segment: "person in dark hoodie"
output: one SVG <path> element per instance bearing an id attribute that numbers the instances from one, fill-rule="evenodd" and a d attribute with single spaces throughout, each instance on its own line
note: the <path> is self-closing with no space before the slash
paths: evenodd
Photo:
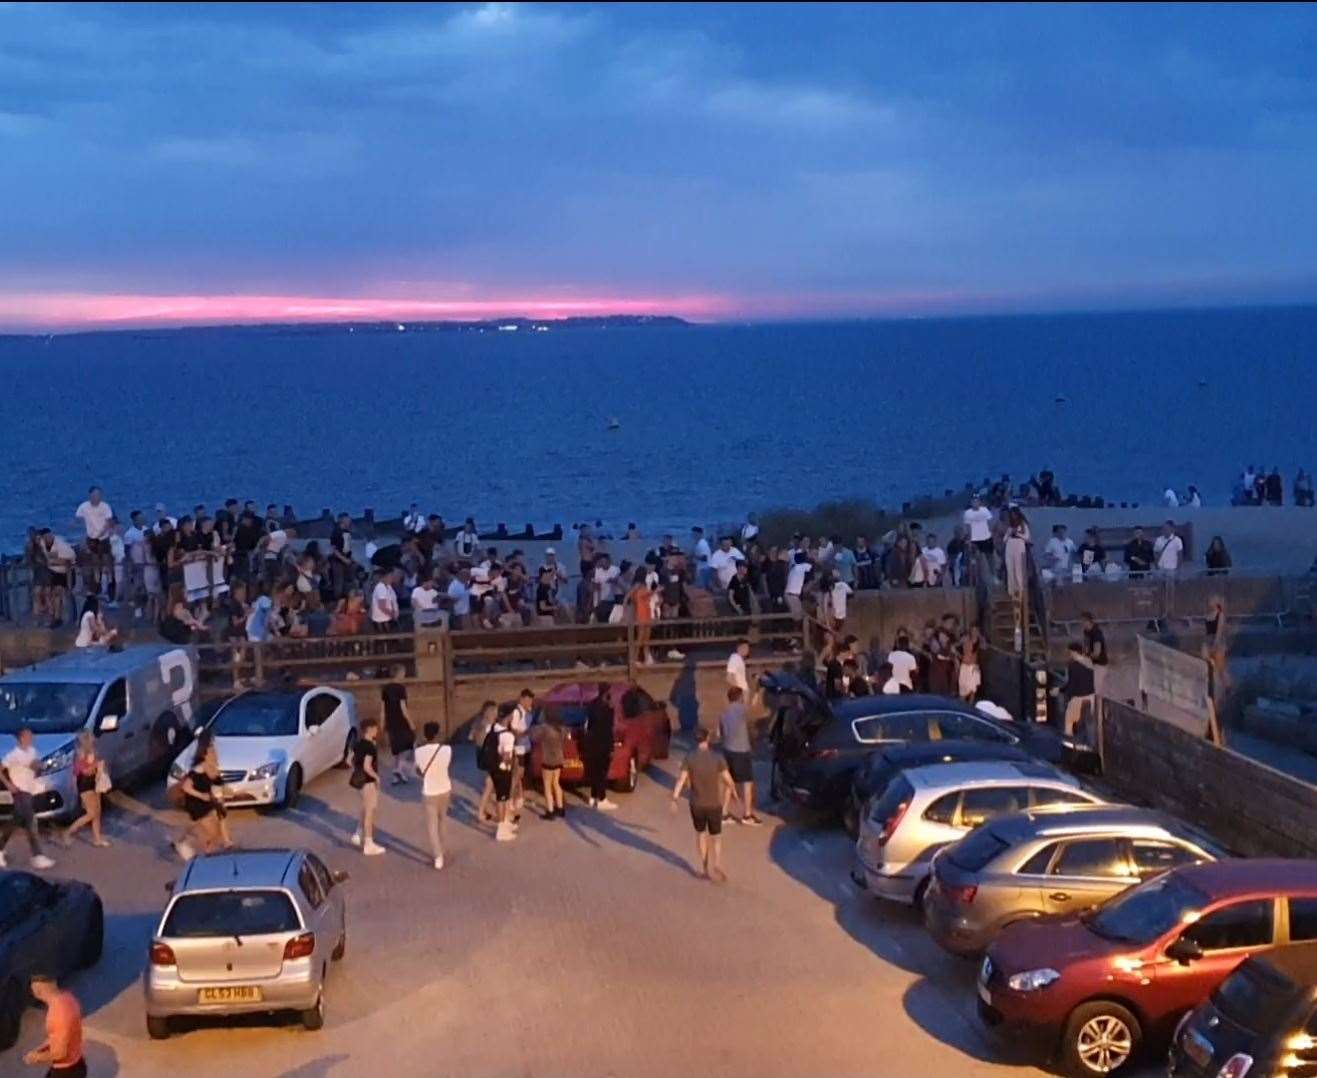
<path id="1" fill-rule="evenodd" d="M 607 797 L 607 776 L 612 754 L 614 738 L 614 725 L 613 706 L 609 696 L 609 686 L 605 683 L 599 683 L 597 697 L 587 706 L 586 725 L 582 741 L 582 750 L 587 780 L 590 787 L 590 806 L 607 812 L 619 807 Z"/>

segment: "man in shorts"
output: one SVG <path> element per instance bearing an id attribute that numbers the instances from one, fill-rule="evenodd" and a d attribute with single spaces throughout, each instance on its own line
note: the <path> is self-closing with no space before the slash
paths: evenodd
<path id="1" fill-rule="evenodd" d="M 111 506 L 103 500 L 102 490 L 94 485 L 89 491 L 88 498 L 77 507 L 74 518 L 84 525 L 86 537 L 86 546 L 89 574 L 87 593 L 93 595 L 99 594 L 101 577 L 111 568 L 111 553 L 109 543 L 113 513 Z"/>
<path id="2" fill-rule="evenodd" d="M 685 758 L 671 798 L 673 810 L 687 783 L 691 786 L 690 807 L 692 821 L 696 832 L 699 861 L 698 877 L 721 883 L 727 878 L 721 866 L 721 834 L 724 798 L 735 794 L 725 757 L 710 747 L 708 731 L 700 727 L 696 732 L 696 746 Z"/>
<path id="3" fill-rule="evenodd" d="M 759 826 L 763 823 L 754 811 L 753 761 L 743 689 L 737 686 L 730 686 L 727 691 L 728 707 L 720 718 L 719 731 L 722 749 L 731 781 L 723 801 L 723 820 L 733 819 L 728 811 L 731 801 L 739 795 L 741 814 L 737 821 L 743 825 Z"/>

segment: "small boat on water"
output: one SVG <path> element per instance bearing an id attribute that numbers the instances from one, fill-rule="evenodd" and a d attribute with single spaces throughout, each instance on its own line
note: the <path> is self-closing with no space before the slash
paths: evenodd
<path id="1" fill-rule="evenodd" d="M 1054 398 L 1054 402 L 1059 404 L 1068 403 L 1068 397 L 1062 395 L 1058 395 Z"/>
<path id="2" fill-rule="evenodd" d="M 619 419 L 615 417 L 609 417 L 607 423 L 607 429 L 610 431 L 620 430 L 621 426 Z"/>

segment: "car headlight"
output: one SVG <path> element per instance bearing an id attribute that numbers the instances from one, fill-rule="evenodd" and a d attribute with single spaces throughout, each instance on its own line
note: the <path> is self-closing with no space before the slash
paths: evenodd
<path id="1" fill-rule="evenodd" d="M 45 756 L 38 764 L 34 772 L 39 776 L 44 776 L 65 769 L 72 764 L 76 751 L 76 742 L 71 741 Z"/>
<path id="2" fill-rule="evenodd" d="M 258 767 L 251 772 L 251 778 L 257 780 L 272 779 L 276 777 L 282 764 L 278 761 L 273 761 L 264 764 Z"/>
<path id="3" fill-rule="evenodd" d="M 1015 974 L 1008 978 L 1007 983 L 1010 989 L 1020 992 L 1032 992 L 1048 986 L 1060 978 L 1059 972 L 1050 968 L 1041 968 Z"/>

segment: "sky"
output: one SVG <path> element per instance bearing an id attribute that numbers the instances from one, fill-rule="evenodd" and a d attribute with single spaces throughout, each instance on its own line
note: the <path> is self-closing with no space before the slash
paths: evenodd
<path id="1" fill-rule="evenodd" d="M 705 320 L 759 320 L 1122 307 L 1306 302 L 1317 299 L 1317 13 L 1315 5 L 906 6 L 900 5 L 36 5 L 0 3 L 0 327 L 26 329 L 306 319 L 399 319 L 661 312 Z"/>

